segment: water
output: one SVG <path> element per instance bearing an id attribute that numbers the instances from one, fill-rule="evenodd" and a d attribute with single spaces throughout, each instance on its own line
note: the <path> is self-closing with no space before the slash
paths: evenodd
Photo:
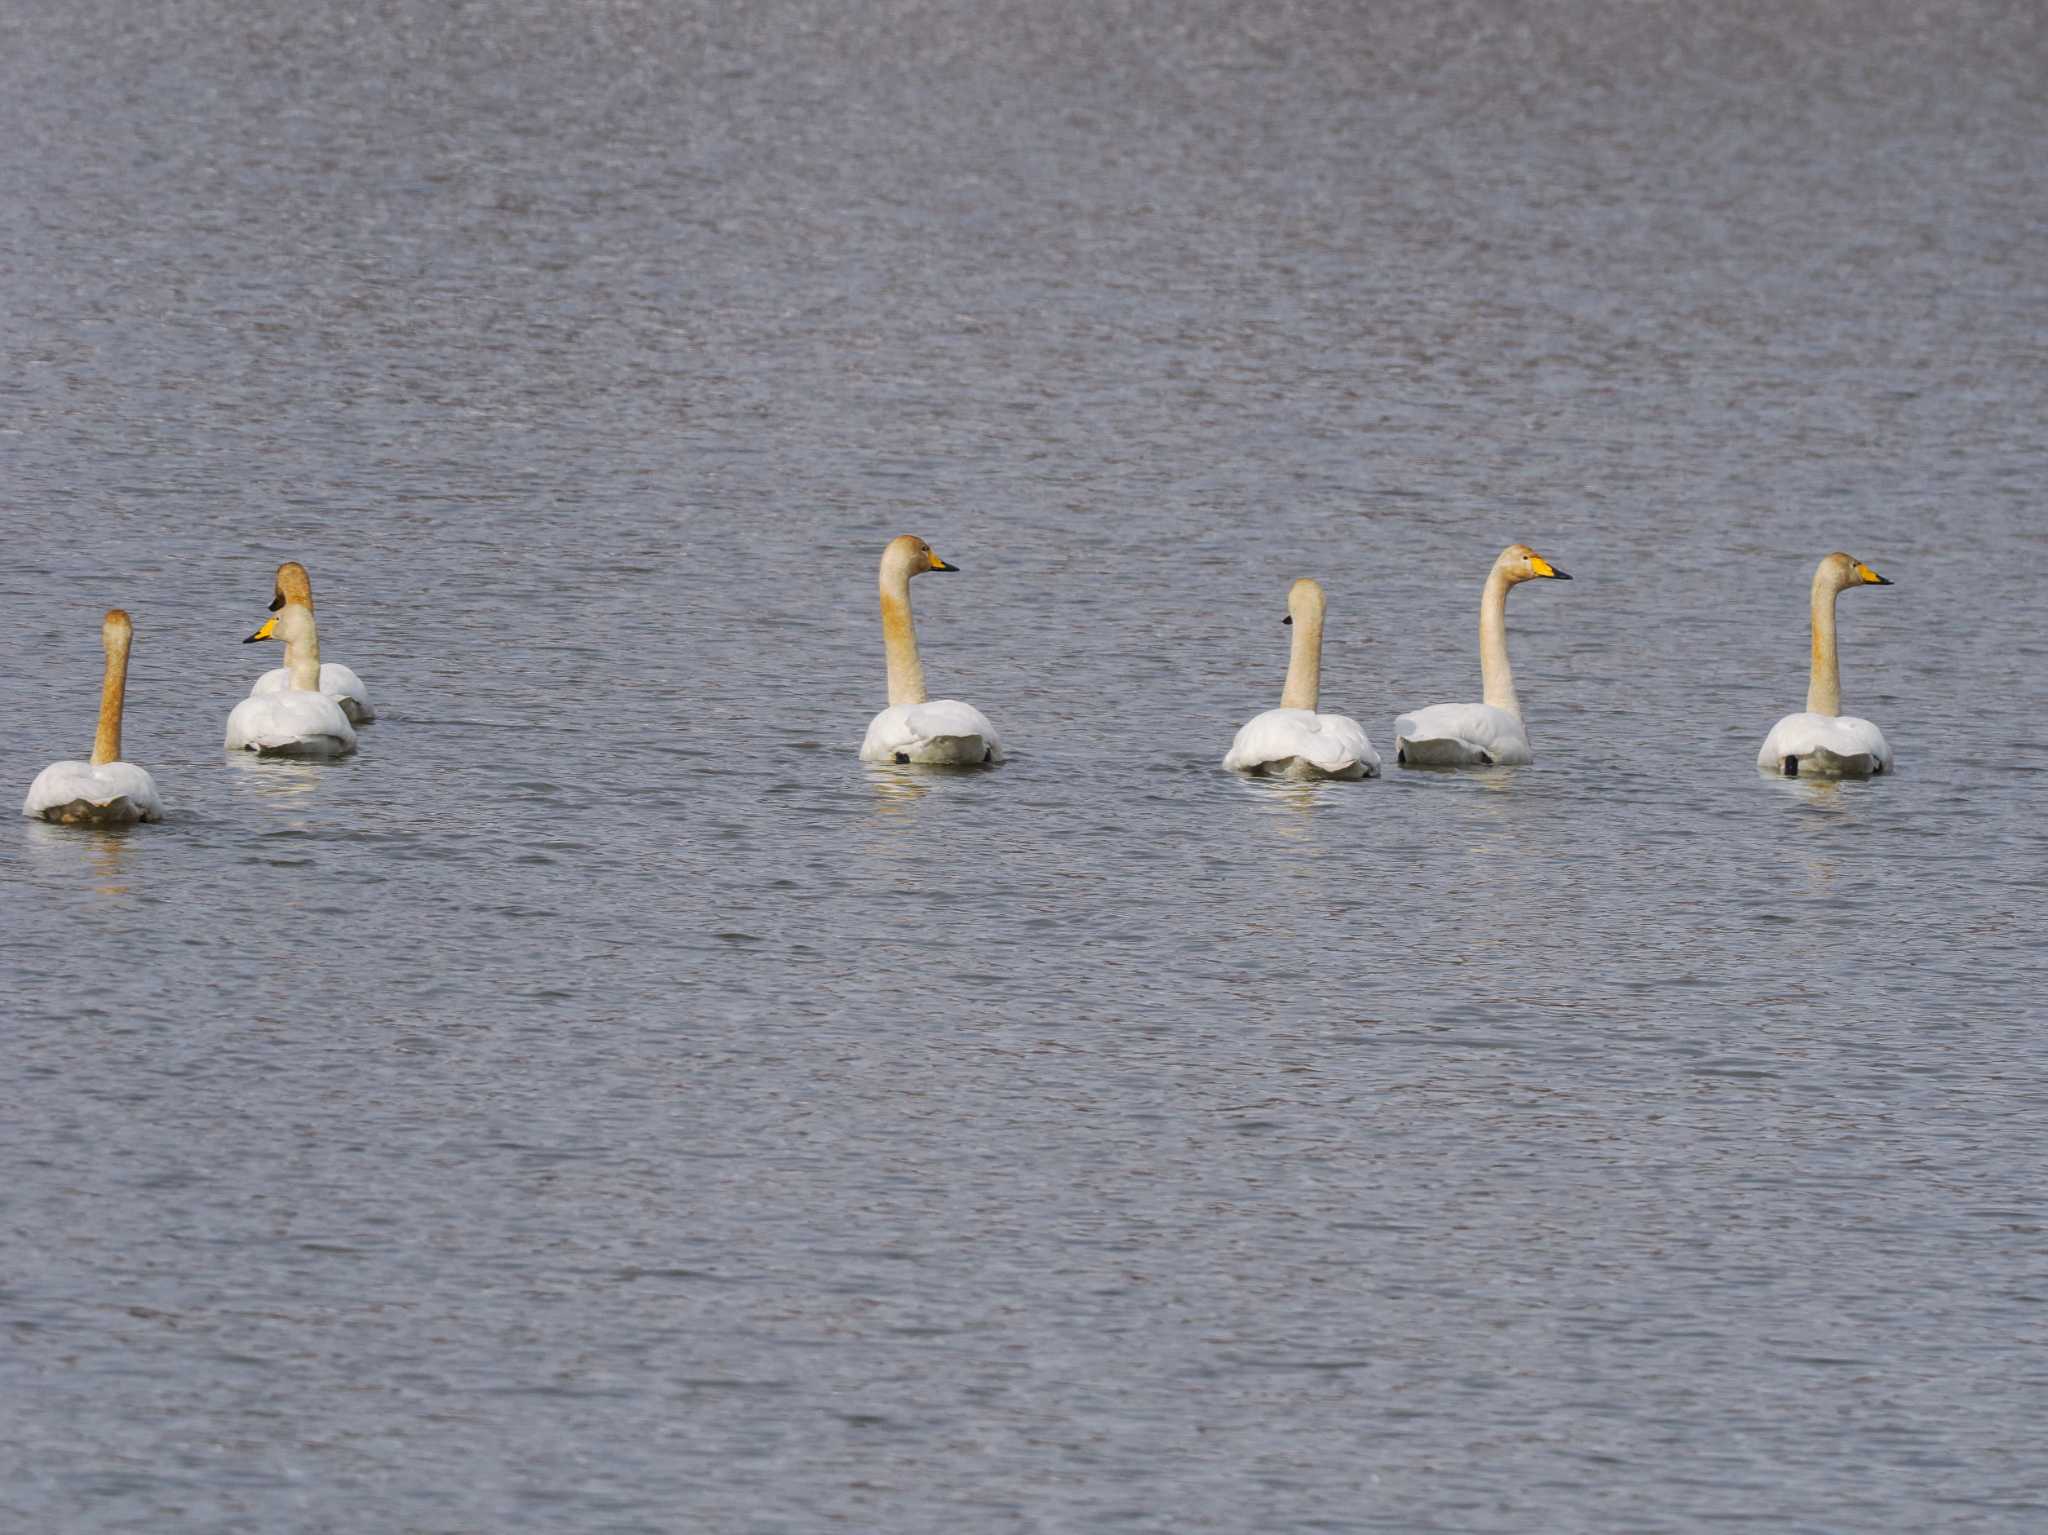
<path id="1" fill-rule="evenodd" d="M 2040 1528 L 2044 1390 L 2043 694 L 2044 35 L 2031 6 L 1531 6 L 298 6 L 208 0 L 173 8 L 22 5 L 0 20 L 0 491 L 6 509 L 0 782 L 88 745 L 105 606 L 136 615 L 126 754 L 156 773 L 171 819 L 126 835 L 6 831 L 0 1514 L 43 1530 L 1584 1530 Z M 1535 766 L 1304 788 L 1239 783 L 1216 768 L 1238 722 L 1279 701 L 1286 583 L 1314 573 L 1331 592 L 1324 704 L 1359 715 L 1385 753 L 1398 709 L 1477 696 L 1476 594 L 1489 559 L 1524 538 L 1578 578 L 1516 591 L 1509 623 Z M 276 652 L 244 647 L 284 557 L 312 567 L 327 655 L 363 672 L 381 713 L 356 760 L 324 767 L 223 760 L 225 713 Z M 989 711 L 1015 755 L 988 775 L 869 769 L 853 753 L 883 695 L 874 561 L 906 529 L 965 570 L 912 588 L 932 683 Z M 1898 583 L 1842 598 L 1845 705 L 1885 727 L 1899 775 L 1849 786 L 1760 779 L 1755 746 L 1804 697 L 1806 580 L 1840 546 Z"/>

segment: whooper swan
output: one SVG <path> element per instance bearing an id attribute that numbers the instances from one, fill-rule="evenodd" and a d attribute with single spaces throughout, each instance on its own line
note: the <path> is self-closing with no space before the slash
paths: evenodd
<path id="1" fill-rule="evenodd" d="M 1288 596 L 1289 614 L 1283 621 L 1294 628 L 1288 669 L 1280 707 L 1260 713 L 1240 728 L 1222 764 L 1228 770 L 1293 779 L 1356 779 L 1378 775 L 1380 759 L 1358 721 L 1340 714 L 1318 714 L 1320 665 L 1326 601 L 1322 586 L 1311 578 L 1295 580 Z"/>
<path id="2" fill-rule="evenodd" d="M 362 679 L 354 670 L 343 664 L 323 661 L 320 666 L 318 691 L 336 700 L 353 726 L 373 722 L 376 717 Z M 274 596 L 270 606 L 272 611 L 279 611 L 289 602 L 299 602 L 311 612 L 314 608 L 309 575 L 304 566 L 295 560 L 280 565 L 276 574 Z M 251 696 L 286 691 L 293 687 L 288 668 L 280 667 L 264 673 L 251 688 Z"/>
<path id="3" fill-rule="evenodd" d="M 163 807 L 151 775 L 139 766 L 120 760 L 126 672 L 134 628 L 127 612 L 117 609 L 106 612 L 101 631 L 106 660 L 97 730 L 90 762 L 60 761 L 45 768 L 32 783 L 23 805 L 23 815 L 61 824 L 101 826 L 160 821 Z"/>
<path id="4" fill-rule="evenodd" d="M 1533 578 L 1572 579 L 1524 544 L 1507 547 L 1494 562 L 1483 589 L 1480 613 L 1480 650 L 1484 703 L 1432 705 L 1397 717 L 1395 724 L 1397 762 L 1417 766 L 1516 765 L 1531 763 L 1533 754 L 1516 696 L 1507 650 L 1505 616 L 1507 595 L 1511 586 Z"/>
<path id="5" fill-rule="evenodd" d="M 302 603 L 289 600 L 243 643 L 250 643 L 275 637 L 285 642 L 289 689 L 252 695 L 235 705 L 227 724 L 225 745 L 228 750 L 246 750 L 268 755 L 332 757 L 353 753 L 357 744 L 355 732 L 337 701 L 317 690 L 321 669 L 313 611 Z"/>
<path id="6" fill-rule="evenodd" d="M 859 755 L 868 762 L 967 765 L 1001 762 L 1004 748 L 989 720 L 975 707 L 954 699 L 929 700 L 914 633 L 908 587 L 911 576 L 925 572 L 952 572 L 959 568 L 940 560 L 922 539 L 904 534 L 887 544 L 880 565 L 879 588 L 887 668 L 889 706 L 871 720 Z"/>
<path id="7" fill-rule="evenodd" d="M 1843 552 L 1835 552 L 1820 560 L 1811 585 L 1811 668 L 1806 710 L 1783 717 L 1770 731 L 1758 755 L 1758 769 L 1773 774 L 1863 777 L 1890 771 L 1894 757 L 1879 728 L 1868 720 L 1840 714 L 1840 686 L 1836 634 L 1836 601 L 1841 590 L 1860 585 L 1891 585 L 1890 581 Z"/>

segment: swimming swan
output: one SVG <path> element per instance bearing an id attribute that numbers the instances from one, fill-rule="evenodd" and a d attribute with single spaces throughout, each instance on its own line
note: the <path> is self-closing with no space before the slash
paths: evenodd
<path id="1" fill-rule="evenodd" d="M 323 661 L 320 668 L 318 691 L 336 700 L 353 726 L 373 722 L 376 716 L 369 700 L 366 687 L 359 675 L 346 665 Z M 309 575 L 302 563 L 292 561 L 279 565 L 271 611 L 279 610 L 288 602 L 300 602 L 311 612 L 314 607 Z M 250 696 L 286 691 L 293 686 L 288 668 L 280 667 L 264 673 L 251 688 Z"/>
<path id="2" fill-rule="evenodd" d="M 1395 723 L 1397 761 L 1409 765 L 1528 764 L 1534 757 L 1518 704 L 1507 653 L 1505 615 L 1508 590 L 1512 586 L 1534 578 L 1572 579 L 1524 544 L 1507 547 L 1494 561 L 1481 595 L 1480 648 L 1484 703 L 1432 705 L 1398 717 Z"/>
<path id="3" fill-rule="evenodd" d="M 1000 762 L 1005 754 L 991 722 L 974 706 L 952 699 L 927 701 L 926 685 L 914 635 L 908 588 L 911 576 L 928 571 L 951 572 L 959 569 L 939 559 L 922 539 L 904 534 L 887 544 L 880 565 L 879 587 L 887 667 L 889 706 L 871 720 L 859 755 L 869 762 L 968 765 Z"/>
<path id="4" fill-rule="evenodd" d="M 1770 731 L 1757 757 L 1759 770 L 1787 775 L 1868 776 L 1890 770 L 1894 756 L 1877 726 L 1865 719 L 1841 715 L 1838 655 L 1836 641 L 1836 599 L 1841 590 L 1860 585 L 1894 584 L 1843 552 L 1835 552 L 1820 560 L 1811 585 L 1811 668 L 1806 710 L 1783 717 Z"/>
<path id="5" fill-rule="evenodd" d="M 1289 594 L 1287 623 L 1294 627 L 1289 664 L 1280 707 L 1260 713 L 1239 729 L 1222 765 L 1229 770 L 1295 779 L 1356 779 L 1378 775 L 1380 760 L 1360 723 L 1346 715 L 1318 713 L 1320 665 L 1326 598 L 1317 581 L 1304 577 L 1294 582 Z"/>
<path id="6" fill-rule="evenodd" d="M 356 735 L 338 702 L 317 690 L 320 668 L 317 633 L 311 608 L 290 600 L 243 643 L 277 637 L 285 643 L 290 688 L 245 697 L 232 710 L 227 725 L 225 743 L 227 750 L 247 750 L 269 755 L 329 757 L 351 754 L 357 747 Z"/>
<path id="7" fill-rule="evenodd" d="M 104 826 L 161 820 L 163 806 L 151 776 L 144 768 L 120 760 L 126 671 L 133 630 L 129 615 L 121 609 L 107 611 L 101 630 L 106 662 L 97 730 L 90 762 L 60 761 L 45 768 L 32 783 L 23 804 L 23 815 L 62 824 Z"/>

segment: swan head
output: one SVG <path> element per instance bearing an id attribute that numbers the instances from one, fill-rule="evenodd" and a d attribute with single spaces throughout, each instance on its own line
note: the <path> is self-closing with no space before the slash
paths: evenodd
<path id="1" fill-rule="evenodd" d="M 1814 587 L 1838 592 L 1859 585 L 1889 585 L 1894 583 L 1879 574 L 1868 564 L 1858 561 L 1846 553 L 1838 551 L 1825 556 L 1816 570 Z"/>
<path id="2" fill-rule="evenodd" d="M 298 603 L 310 609 L 313 605 L 309 574 L 303 565 L 295 561 L 287 561 L 279 566 L 275 578 L 273 599 L 269 606 L 272 612 L 278 611 L 290 603 Z"/>
<path id="3" fill-rule="evenodd" d="M 288 645 L 303 645 L 311 639 L 315 633 L 311 609 L 297 602 L 288 602 L 281 607 L 256 630 L 244 640 L 245 644 L 276 638 Z"/>
<path id="4" fill-rule="evenodd" d="M 914 535 L 904 534 L 893 539 L 885 549 L 882 564 L 884 575 L 899 571 L 906 578 L 923 572 L 953 572 L 960 568 L 941 560 L 924 540 Z"/>
<path id="5" fill-rule="evenodd" d="M 1564 580 L 1572 579 L 1568 573 L 1555 566 L 1526 544 L 1515 544 L 1502 551 L 1495 564 L 1495 568 L 1510 586 L 1528 580 L 1542 578 Z"/>
<path id="6" fill-rule="evenodd" d="M 125 652 L 131 644 L 133 627 L 130 617 L 125 610 L 111 609 L 105 614 L 102 626 L 103 647 L 109 655 Z"/>
<path id="7" fill-rule="evenodd" d="M 1293 583 L 1288 596 L 1288 615 L 1283 620 L 1283 624 L 1292 625 L 1299 619 L 1304 623 L 1322 618 L 1326 609 L 1326 596 L 1318 581 L 1311 578 L 1300 578 Z"/>

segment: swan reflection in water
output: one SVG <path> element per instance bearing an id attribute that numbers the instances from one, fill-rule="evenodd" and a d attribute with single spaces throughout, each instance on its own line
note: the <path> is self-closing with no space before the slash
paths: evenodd
<path id="1" fill-rule="evenodd" d="M 267 757 L 245 752 L 228 752 L 225 757 L 226 764 L 235 772 L 235 789 L 281 805 L 296 807 L 311 803 L 326 773 L 338 765 L 330 761 L 300 758 Z"/>
<path id="2" fill-rule="evenodd" d="M 134 880 L 140 869 L 135 838 L 152 834 L 131 826 L 63 827 L 37 822 L 30 827 L 28 842 L 39 864 L 53 869 L 72 876 L 80 869 L 79 852 L 85 852 L 84 867 L 95 893 L 114 897 L 134 894 Z"/>
<path id="3" fill-rule="evenodd" d="M 916 769 L 864 765 L 864 776 L 875 797 L 876 813 L 887 815 L 901 815 L 931 791 L 926 774 Z"/>

